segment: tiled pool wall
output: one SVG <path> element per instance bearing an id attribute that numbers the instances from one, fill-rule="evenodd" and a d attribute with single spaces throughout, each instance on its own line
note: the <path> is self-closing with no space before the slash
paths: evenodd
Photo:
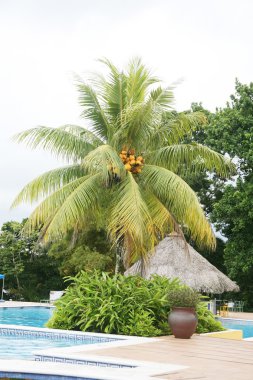
<path id="1" fill-rule="evenodd" d="M 31 338 L 45 338 L 55 340 L 66 340 L 75 342 L 76 341 L 80 342 L 80 341 L 92 343 L 102 343 L 115 342 L 123 338 L 112 338 L 104 336 L 94 335 L 89 335 L 85 333 L 80 332 L 80 333 L 71 331 L 67 332 L 62 332 L 59 330 L 47 331 L 47 329 L 39 330 L 28 328 L 10 327 L 6 327 L 0 326 L 0 336 L 8 336 L 13 337 L 15 336 Z"/>
<path id="2" fill-rule="evenodd" d="M 7 378 L 13 379 L 17 379 L 42 380 L 101 380 L 101 379 L 78 377 L 71 376 L 51 375 L 42 374 L 22 373 L 4 372 L 0 372 L 0 378 L 9 379 Z"/>
<path id="3" fill-rule="evenodd" d="M 52 356 L 41 355 L 35 354 L 35 361 L 50 362 L 64 363 L 68 364 L 85 365 L 97 367 L 101 367 L 120 368 L 135 368 L 138 366 L 128 364 L 130 365 L 120 363 L 104 361 L 102 360 L 80 359 L 70 358 L 66 357 Z"/>

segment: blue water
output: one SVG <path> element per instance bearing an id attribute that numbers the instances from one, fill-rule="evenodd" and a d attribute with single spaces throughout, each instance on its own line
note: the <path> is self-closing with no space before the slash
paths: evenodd
<path id="1" fill-rule="evenodd" d="M 96 343 L 95 341 L 91 343 L 90 341 L 78 340 L 58 339 L 51 339 L 34 337 L 6 336 L 0 336 L 0 359 L 34 359 L 33 352 L 45 349 L 60 347 L 66 347 L 80 345 Z"/>
<path id="2" fill-rule="evenodd" d="M 81 339 L 77 340 L 54 336 L 54 334 L 49 338 L 45 337 L 25 336 L 21 336 L 17 335 L 5 336 L 0 335 L 0 359 L 32 359 L 33 357 L 32 352 L 45 349 L 60 347 L 66 347 L 76 345 L 90 344 L 99 342 Z M 53 313 L 53 308 L 45 307 L 27 307 L 21 308 L 11 307 L 2 307 L 0 310 L 0 324 L 7 325 L 31 326 L 36 327 L 43 327 Z"/>
<path id="3" fill-rule="evenodd" d="M 242 330 L 243 332 L 243 338 L 246 338 L 253 337 L 253 321 L 231 320 L 233 319 L 220 319 L 222 323 L 223 326 L 228 329 L 233 329 Z"/>
<path id="4" fill-rule="evenodd" d="M 19 308 L 13 307 L 0 307 L 0 324 L 10 324 L 27 326 L 40 327 L 44 327 L 45 323 L 49 320 L 53 312 L 53 308 L 47 307 L 23 307 L 25 308 L 17 307 Z"/>

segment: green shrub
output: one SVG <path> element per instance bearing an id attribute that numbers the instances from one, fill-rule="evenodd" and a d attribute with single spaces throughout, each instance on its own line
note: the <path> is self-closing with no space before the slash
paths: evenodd
<path id="1" fill-rule="evenodd" d="M 151 280 L 146 280 L 140 277 L 134 276 L 127 277 L 120 275 L 110 277 L 108 274 L 95 272 L 91 273 L 82 271 L 76 277 L 68 277 L 67 280 L 72 282 L 64 294 L 56 303 L 57 309 L 48 323 L 48 327 L 66 329 L 97 332 L 150 336 L 161 335 L 167 332 L 164 328 L 162 322 L 167 320 L 169 307 L 167 294 L 171 291 L 182 286 L 178 279 L 170 280 L 155 275 Z"/>
<path id="2" fill-rule="evenodd" d="M 200 301 L 200 294 L 192 289 L 192 288 L 185 286 L 180 288 L 179 288 L 169 292 L 168 297 L 169 305 L 171 308 L 174 307 L 190 307 L 195 308 L 198 304 Z"/>
<path id="3" fill-rule="evenodd" d="M 225 329 L 220 322 L 216 320 L 212 312 L 207 309 L 207 306 L 205 302 L 201 302 L 197 305 L 196 312 L 197 310 L 198 319 L 198 323 L 196 332 L 199 333 L 205 333 L 219 331 L 224 331 Z"/>
<path id="4" fill-rule="evenodd" d="M 150 281 L 136 276 L 125 277 L 121 275 L 111 276 L 105 273 L 94 272 L 92 273 L 82 271 L 76 276 L 67 278 L 71 283 L 66 290 L 64 295 L 56 302 L 56 310 L 46 326 L 53 328 L 128 335 L 149 336 L 168 335 L 170 332 L 167 320 L 170 309 L 167 295 L 174 291 L 185 287 L 180 283 L 178 279 L 170 280 L 164 277 L 154 276 Z M 205 327 L 211 324 L 210 321 L 204 321 L 205 317 L 204 312 L 201 320 Z"/>

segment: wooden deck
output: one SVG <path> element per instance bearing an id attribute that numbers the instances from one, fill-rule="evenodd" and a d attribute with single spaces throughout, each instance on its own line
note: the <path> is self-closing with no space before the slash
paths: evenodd
<path id="1" fill-rule="evenodd" d="M 176 339 L 173 337 L 161 337 L 159 341 L 150 343 L 102 350 L 93 351 L 92 354 L 118 357 L 128 359 L 141 360 L 171 364 L 176 364 L 189 366 L 189 368 L 180 372 L 168 375 L 164 375 L 156 378 L 175 380 L 192 380 L 196 379 L 215 380 L 253 380 L 253 342 L 247 341 L 237 341 L 224 339 L 210 338 L 196 335 L 189 340 Z"/>

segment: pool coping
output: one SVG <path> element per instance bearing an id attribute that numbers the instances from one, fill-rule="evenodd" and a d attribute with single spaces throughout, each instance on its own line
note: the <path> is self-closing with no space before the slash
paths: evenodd
<path id="1" fill-rule="evenodd" d="M 218 320 L 222 319 L 227 320 L 229 320 L 233 322 L 235 321 L 246 322 L 252 322 L 253 324 L 253 320 L 249 319 L 232 318 L 226 317 L 218 317 Z M 253 337 L 247 337 L 249 338 L 244 338 L 241 340 L 249 341 L 253 341 Z M 234 329 L 226 329 L 229 330 L 236 330 Z M 237 331 L 239 330 L 243 331 L 241 329 L 237 329 Z"/>
<path id="2" fill-rule="evenodd" d="M 247 319 L 232 318 L 228 317 L 218 317 L 218 321 L 219 319 L 223 319 L 227 320 L 236 321 L 249 322 L 253 322 L 253 320 Z"/>
<path id="3" fill-rule="evenodd" d="M 144 368 L 139 367 L 137 371 L 133 371 L 132 369 L 127 369 L 96 367 L 96 371 L 94 371 L 94 367 L 56 363 L 34 362 L 35 361 L 16 360 L 12 361 L 13 369 L 10 370 L 10 360 L 0 360 L 0 372 L 10 372 L 14 374 L 24 373 L 29 374 L 45 375 L 70 377 L 85 378 L 104 380 L 129 380 L 130 378 L 134 380 L 149 380 L 154 379 L 152 376 L 156 375 L 158 370 L 164 367 L 164 371 L 162 375 L 168 373 L 168 366 L 162 364 L 153 369 L 148 367 Z M 176 372 L 186 367 L 175 365 L 173 372 Z"/>

